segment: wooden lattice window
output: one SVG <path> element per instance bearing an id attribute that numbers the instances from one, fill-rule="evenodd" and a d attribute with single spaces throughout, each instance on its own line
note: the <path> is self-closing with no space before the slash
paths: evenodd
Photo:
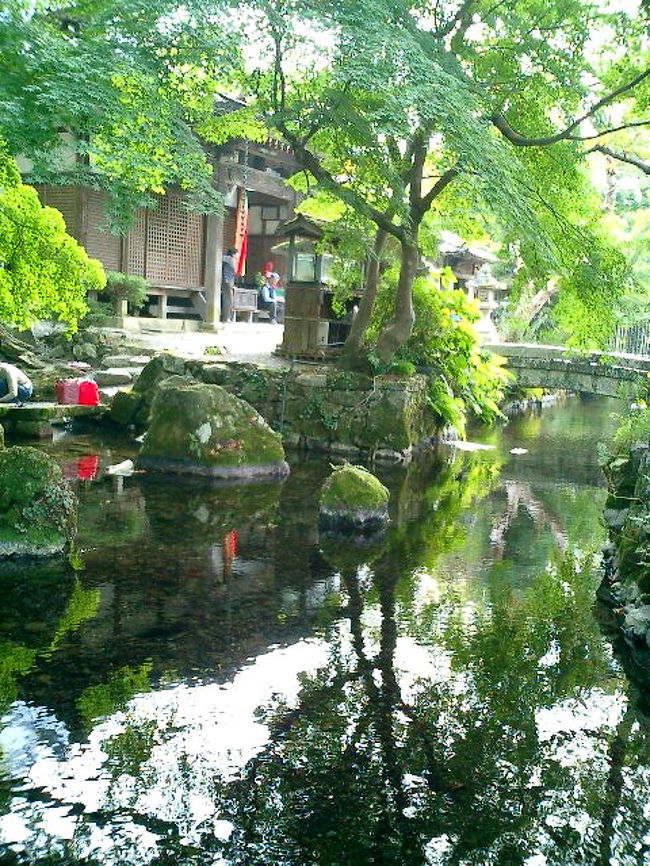
<path id="1" fill-rule="evenodd" d="M 202 286 L 203 254 L 203 242 L 204 236 L 203 219 L 200 215 L 188 212 L 183 206 L 181 195 L 174 193 L 169 193 L 160 199 L 156 210 L 147 214 L 147 235 L 146 276 L 153 285 L 172 285 L 192 287 Z"/>
<path id="2" fill-rule="evenodd" d="M 145 276 L 145 261 L 146 259 L 145 252 L 147 211 L 143 208 L 139 208 L 134 215 L 128 237 L 128 254 L 127 267 L 128 273 L 134 274 L 140 276 Z"/>
<path id="3" fill-rule="evenodd" d="M 43 204 L 57 209 L 62 213 L 68 233 L 79 240 L 80 222 L 79 196 L 80 190 L 75 186 L 41 186 L 36 188 L 40 199 Z"/>
<path id="4" fill-rule="evenodd" d="M 104 205 L 105 201 L 105 194 L 97 190 L 86 190 L 86 232 L 85 245 L 89 255 L 99 259 L 107 270 L 119 271 L 121 267 L 121 238 L 107 231 Z"/>

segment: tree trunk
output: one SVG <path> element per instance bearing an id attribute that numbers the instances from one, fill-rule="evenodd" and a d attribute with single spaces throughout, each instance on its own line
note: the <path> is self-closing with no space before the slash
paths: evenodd
<path id="1" fill-rule="evenodd" d="M 370 322 L 378 290 L 380 269 L 381 255 L 388 234 L 383 229 L 378 228 L 376 233 L 373 252 L 369 260 L 364 290 L 357 313 L 352 323 L 351 329 L 342 350 L 341 361 L 341 366 L 347 369 L 359 369 L 366 365 L 361 349 L 365 332 Z"/>
<path id="2" fill-rule="evenodd" d="M 28 372 L 41 369 L 45 366 L 41 360 L 35 355 L 29 344 L 21 340 L 17 337 L 5 326 L 0 324 L 0 359 L 15 364 Z"/>
<path id="3" fill-rule="evenodd" d="M 400 273 L 397 289 L 394 314 L 391 319 L 379 335 L 377 343 L 377 354 L 382 362 L 388 363 L 396 352 L 410 337 L 415 319 L 412 298 L 412 287 L 416 275 L 419 259 L 419 252 L 417 244 L 412 238 L 402 241 Z"/>

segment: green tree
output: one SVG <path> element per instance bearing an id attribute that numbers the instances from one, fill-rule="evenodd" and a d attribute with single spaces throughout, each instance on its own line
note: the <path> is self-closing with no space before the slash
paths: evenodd
<path id="1" fill-rule="evenodd" d="M 168 0 L 153 4 L 142 0 L 63 0 L 35 4 L 25 0 L 8 0 L 0 14 L 0 130 L 13 154 L 22 154 L 32 162 L 30 180 L 54 183 L 81 183 L 106 189 L 112 200 L 111 214 L 122 224 L 136 205 L 151 204 L 155 195 L 174 183 L 188 192 L 188 206 L 205 211 L 217 209 L 220 200 L 212 185 L 212 168 L 196 129 L 212 116 L 218 79 L 226 82 L 228 71 L 239 58 L 236 42 L 227 36 L 227 22 L 218 4 L 180 3 Z"/>
<path id="2" fill-rule="evenodd" d="M 414 319 L 412 287 L 419 261 L 421 225 L 430 210 L 454 214 L 461 206 L 499 221 L 507 237 L 518 242 L 527 278 L 560 274 L 565 292 L 574 296 L 573 310 L 592 320 L 591 339 L 598 339 L 612 323 L 606 311 L 625 284 L 623 257 L 610 247 L 599 226 L 599 212 L 582 167 L 586 140 L 605 135 L 606 111 L 646 85 L 650 73 L 639 50 L 633 52 L 639 66 L 617 70 L 608 62 L 602 75 L 592 37 L 608 33 L 610 44 L 624 50 L 626 15 L 606 15 L 588 0 L 548 4 L 528 0 L 504 11 L 503 4 L 477 0 L 455 3 L 407 2 L 315 2 L 258 0 L 250 5 L 260 20 L 259 68 L 244 82 L 265 121 L 288 141 L 313 182 L 377 227 L 374 255 L 376 259 L 387 236 L 395 238 L 400 248 L 401 266 L 391 318 L 376 338 L 376 352 L 386 361 L 410 336 Z M 371 318 L 363 304 L 359 312 L 363 325 Z M 598 302 L 599 318 L 593 328 L 594 301 Z M 588 122 L 596 132 L 582 133 Z M 372 291 L 363 303 L 372 306 Z"/>
<path id="3" fill-rule="evenodd" d="M 106 280 L 99 262 L 89 258 L 81 246 L 66 233 L 63 218 L 55 209 L 42 206 L 34 189 L 22 183 L 15 163 L 0 141 L 0 321 L 19 328 L 26 328 L 38 319 L 52 318 L 65 323 L 71 331 L 86 309 L 85 297 L 88 290 L 102 288 Z"/>

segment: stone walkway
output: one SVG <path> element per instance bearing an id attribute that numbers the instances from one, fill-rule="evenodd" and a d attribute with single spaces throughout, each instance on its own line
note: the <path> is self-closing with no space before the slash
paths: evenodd
<path id="1" fill-rule="evenodd" d="M 253 323 L 238 322 L 224 324 L 220 330 L 213 332 L 160 332 L 128 333 L 128 343 L 134 346 L 139 346 L 146 350 L 169 351 L 188 357 L 201 357 L 209 347 L 218 347 L 222 350 L 224 359 L 245 361 L 268 366 L 284 366 L 287 362 L 274 356 L 272 352 L 282 342 L 283 326 L 265 322 Z"/>

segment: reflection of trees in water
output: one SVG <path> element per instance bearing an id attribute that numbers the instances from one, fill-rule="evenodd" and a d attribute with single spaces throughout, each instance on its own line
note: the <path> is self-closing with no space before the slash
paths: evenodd
<path id="1" fill-rule="evenodd" d="M 643 863 L 634 834 L 620 833 L 620 821 L 642 833 L 645 785 L 644 773 L 626 763 L 624 746 L 631 733 L 630 712 L 622 714 L 617 728 L 603 716 L 576 733 L 561 726 L 549 736 L 540 736 L 539 714 L 551 707 L 572 717 L 583 703 L 589 710 L 610 699 L 609 663 L 589 612 L 588 598 L 593 589 L 587 574 L 565 562 L 555 573 L 543 575 L 523 602 L 516 604 L 506 586 L 494 597 L 492 609 L 468 625 L 443 602 L 438 605 L 438 632 L 428 654 L 434 678 L 414 680 L 395 668 L 400 651 L 396 622 L 402 614 L 396 601 L 397 568 L 389 556 L 374 568 L 374 585 L 367 589 L 351 571 L 344 578 L 348 596 L 349 646 L 344 637 L 333 650 L 331 664 L 304 682 L 297 707 L 277 706 L 265 716 L 273 735 L 266 749 L 250 761 L 241 780 L 227 791 L 228 810 L 235 828 L 225 853 L 230 862 L 240 864 L 366 863 L 523 864 L 532 854 L 543 852 L 551 863 L 588 862 L 605 866 L 612 855 L 625 858 L 620 862 Z M 634 748 L 647 753 L 647 731 L 639 730 Z M 438 680 L 435 667 L 450 663 L 449 675 Z M 375 640 L 364 620 L 379 617 Z M 419 617 L 415 615 L 406 631 L 417 632 Z M 423 620 L 432 623 L 431 611 L 423 611 Z"/>

